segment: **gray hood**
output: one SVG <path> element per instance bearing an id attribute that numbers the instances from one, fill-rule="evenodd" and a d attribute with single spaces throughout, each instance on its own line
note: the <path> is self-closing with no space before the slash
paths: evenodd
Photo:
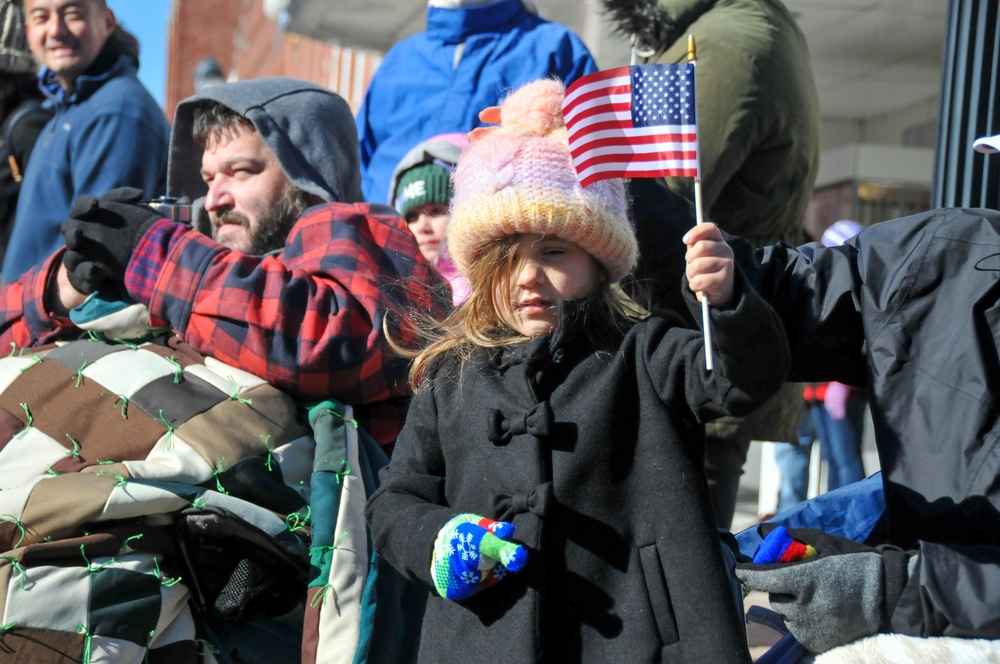
<path id="1" fill-rule="evenodd" d="M 270 77 L 209 86 L 199 93 L 180 102 L 177 107 L 170 142 L 167 191 L 169 196 L 187 196 L 193 201 L 206 195 L 207 187 L 200 176 L 202 150 L 195 144 L 192 134 L 193 108 L 199 101 L 213 100 L 229 108 L 250 120 L 262 138 L 275 154 L 289 180 L 297 187 L 324 200 L 349 203 L 362 201 L 358 138 L 353 115 L 346 101 L 332 91 L 305 81 L 284 77 Z"/>

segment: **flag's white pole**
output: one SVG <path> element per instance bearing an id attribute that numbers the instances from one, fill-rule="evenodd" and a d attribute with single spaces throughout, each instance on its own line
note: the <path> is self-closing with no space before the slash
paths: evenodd
<path id="1" fill-rule="evenodd" d="M 704 340 L 706 368 L 709 372 L 713 370 L 712 338 L 710 320 L 710 310 L 708 300 L 703 295 L 701 300 L 702 318 L 702 324 Z M 700 147 L 696 150 L 698 162 L 697 173 L 694 179 L 694 188 L 696 219 L 696 224 L 701 225 L 704 219 L 701 187 L 700 168 Z M 694 36 L 689 34 L 688 43 L 688 62 L 696 63 L 696 53 Z M 697 99 L 695 106 L 697 109 Z"/>
<path id="2" fill-rule="evenodd" d="M 713 370 L 712 339 L 710 320 L 710 310 L 707 298 L 702 297 L 701 303 L 702 315 L 702 323 L 704 339 L 706 368 L 709 371 Z M 703 223 L 703 212 L 701 196 L 701 185 L 700 178 L 696 177 L 694 183 L 694 187 L 696 214 L 696 223 L 699 224 Z"/>

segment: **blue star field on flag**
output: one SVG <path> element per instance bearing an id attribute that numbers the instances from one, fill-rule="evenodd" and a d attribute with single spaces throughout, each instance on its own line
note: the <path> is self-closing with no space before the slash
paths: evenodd
<path id="1" fill-rule="evenodd" d="M 644 127 L 664 125 L 696 125 L 694 94 L 694 67 L 677 68 L 652 65 L 637 65 L 630 68 L 632 91 L 632 122 L 635 127 Z"/>

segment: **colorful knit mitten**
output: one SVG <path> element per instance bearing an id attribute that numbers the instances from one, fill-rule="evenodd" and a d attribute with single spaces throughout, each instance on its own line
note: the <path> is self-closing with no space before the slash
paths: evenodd
<path id="1" fill-rule="evenodd" d="M 439 532 L 435 541 L 431 570 L 431 575 L 439 596 L 453 600 L 462 600 L 498 582 L 509 572 L 518 572 L 525 566 L 528 551 L 522 546 L 507 540 L 514 535 L 515 527 L 512 523 L 495 521 L 471 514 L 461 514 L 449 520 Z"/>
<path id="2" fill-rule="evenodd" d="M 815 548 L 794 538 L 785 527 L 779 525 L 772 530 L 760 544 L 753 557 L 753 564 L 785 563 L 809 560 L 818 554 Z"/>

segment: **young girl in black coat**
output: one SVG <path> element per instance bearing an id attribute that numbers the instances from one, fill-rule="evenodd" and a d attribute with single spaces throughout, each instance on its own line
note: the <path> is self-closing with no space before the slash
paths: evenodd
<path id="1" fill-rule="evenodd" d="M 775 313 L 743 281 L 717 228 L 704 223 L 686 235 L 689 307 L 698 308 L 693 288 L 712 303 L 715 370 L 706 370 L 702 334 L 665 318 L 649 317 L 615 285 L 635 266 L 637 250 L 621 180 L 606 180 L 581 189 L 572 165 L 561 110 L 564 89 L 557 81 L 541 80 L 524 86 L 482 117 L 501 126 L 475 132 L 454 173 L 454 194 L 447 243 L 453 259 L 472 287 L 471 296 L 430 334 L 428 346 L 416 357 L 411 377 L 417 392 L 393 456 L 367 509 L 376 551 L 403 573 L 434 588 L 424 619 L 419 656 L 422 661 L 559 662 L 749 662 L 741 618 L 730 590 L 702 473 L 703 424 L 715 417 L 750 412 L 783 383 L 787 365 L 786 339 Z"/>

